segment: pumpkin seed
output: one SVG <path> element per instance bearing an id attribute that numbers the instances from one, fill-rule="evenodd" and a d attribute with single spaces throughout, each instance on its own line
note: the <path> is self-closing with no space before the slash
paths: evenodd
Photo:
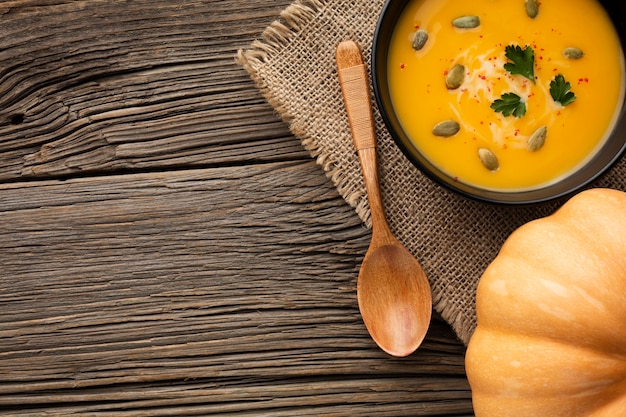
<path id="1" fill-rule="evenodd" d="M 584 52 L 580 49 L 575 47 L 568 47 L 563 50 L 563 54 L 566 58 L 571 59 L 579 59 L 583 57 L 584 56 Z"/>
<path id="2" fill-rule="evenodd" d="M 479 148 L 478 153 L 480 160 L 484 167 L 491 171 L 496 171 L 499 167 L 499 163 L 497 158 L 495 154 L 490 150 L 486 148 Z"/>
<path id="3" fill-rule="evenodd" d="M 540 149 L 544 144 L 546 139 L 547 133 L 547 126 L 541 126 L 530 136 L 527 143 L 527 147 L 530 151 L 534 152 Z"/>
<path id="4" fill-rule="evenodd" d="M 471 16 L 462 16 L 457 18 L 452 21 L 453 26 L 457 28 L 464 29 L 469 29 L 478 27 L 480 24 L 480 20 L 478 16 L 469 15 Z"/>
<path id="5" fill-rule="evenodd" d="M 459 132 L 460 128 L 459 123 L 453 120 L 447 120 L 439 123 L 432 128 L 432 133 L 436 136 L 445 137 L 449 137 L 454 135 Z"/>
<path id="6" fill-rule="evenodd" d="M 426 43 L 428 39 L 428 33 L 423 29 L 419 29 L 419 30 L 415 32 L 414 37 L 413 35 L 412 48 L 416 51 L 421 50 L 424 46 Z"/>
<path id="7" fill-rule="evenodd" d="M 464 80 L 465 72 L 465 68 L 462 64 L 457 64 L 449 71 L 446 77 L 446 87 L 452 90 L 456 89 L 460 87 Z"/>
<path id="8" fill-rule="evenodd" d="M 538 14 L 539 10 L 539 1 L 537 0 L 526 0 L 525 3 L 526 12 L 529 17 L 534 19 Z"/>

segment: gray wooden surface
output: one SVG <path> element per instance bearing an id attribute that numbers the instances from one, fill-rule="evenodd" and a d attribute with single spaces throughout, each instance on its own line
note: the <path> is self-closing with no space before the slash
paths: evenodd
<path id="1" fill-rule="evenodd" d="M 290 0 L 120 1 L 21 0 L 0 2 L 0 415 L 31 416 L 189 416 L 193 415 L 286 416 L 472 416 L 471 400 L 463 364 L 464 349 L 444 322 L 436 317 L 421 350 L 405 359 L 390 358 L 374 345 L 361 322 L 355 298 L 356 275 L 371 235 L 298 141 L 281 122 L 234 59 L 237 49 L 247 46 L 289 4 Z"/>

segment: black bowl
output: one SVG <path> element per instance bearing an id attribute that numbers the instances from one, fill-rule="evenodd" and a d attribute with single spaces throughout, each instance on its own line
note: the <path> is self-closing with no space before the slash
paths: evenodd
<path id="1" fill-rule="evenodd" d="M 547 202 L 569 196 L 589 185 L 614 165 L 626 150 L 626 98 L 613 131 L 601 149 L 584 165 L 570 175 L 553 184 L 540 188 L 522 191 L 497 191 L 480 188 L 457 181 L 440 170 L 420 153 L 404 131 L 395 113 L 389 91 L 387 73 L 387 53 L 396 22 L 410 0 L 388 0 L 384 6 L 375 30 L 372 51 L 372 74 L 375 99 L 385 124 L 396 144 L 413 164 L 431 179 L 448 189 L 472 199 L 485 202 L 512 205 L 523 205 Z M 626 54 L 626 1 L 600 0 L 611 18 L 619 36 L 623 50 Z"/>

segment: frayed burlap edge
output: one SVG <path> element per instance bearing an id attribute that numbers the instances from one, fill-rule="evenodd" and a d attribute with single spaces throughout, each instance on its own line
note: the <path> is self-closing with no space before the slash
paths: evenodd
<path id="1" fill-rule="evenodd" d="M 356 213 L 368 228 L 371 228 L 370 210 L 363 187 L 349 183 L 346 178 L 331 157 L 323 152 L 308 132 L 292 123 L 294 116 L 290 114 L 285 104 L 276 98 L 263 79 L 254 68 L 264 63 L 269 55 L 279 53 L 282 49 L 287 47 L 292 39 L 297 36 L 300 30 L 327 5 L 324 1 L 314 0 L 296 0 L 280 13 L 280 18 L 271 23 L 263 32 L 260 40 L 254 40 L 248 48 L 238 50 L 235 61 L 247 71 L 257 87 L 282 120 L 288 125 L 291 133 L 299 139 L 304 147 L 322 168 L 346 202 L 355 209 Z"/>
<path id="2" fill-rule="evenodd" d="M 312 0 L 294 2 L 280 13 L 280 20 L 276 20 L 262 32 L 261 40 L 254 40 L 248 49 L 239 49 L 235 58 L 236 62 L 244 67 L 268 102 L 278 113 L 282 120 L 290 126 L 293 116 L 288 113 L 286 106 L 275 97 L 262 78 L 257 74 L 255 67 L 265 62 L 270 54 L 277 53 L 288 45 L 291 39 L 295 37 L 302 26 L 306 24 L 312 16 L 316 14 L 323 5 L 320 1 Z M 298 137 L 306 134 L 303 132 L 291 132 Z"/>

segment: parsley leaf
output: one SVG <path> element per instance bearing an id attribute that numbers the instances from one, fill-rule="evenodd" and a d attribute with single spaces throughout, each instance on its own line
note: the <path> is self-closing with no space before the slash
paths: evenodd
<path id="1" fill-rule="evenodd" d="M 490 107 L 497 112 L 501 112 L 504 116 L 508 116 L 513 115 L 518 118 L 522 117 L 526 112 L 526 104 L 522 101 L 521 97 L 514 93 L 504 93 L 500 99 L 496 99 L 491 105 Z"/>
<path id="2" fill-rule="evenodd" d="M 519 46 L 508 45 L 505 49 L 505 55 L 511 62 L 504 64 L 504 68 L 511 74 L 518 74 L 523 76 L 535 83 L 534 70 L 534 50 L 529 46 L 527 46 L 523 49 Z"/>
<path id="3" fill-rule="evenodd" d="M 562 74 L 559 74 L 551 81 L 550 86 L 550 93 L 555 102 L 559 102 L 563 106 L 570 104 L 576 100 L 575 94 L 570 90 L 571 84 L 567 82 Z"/>

